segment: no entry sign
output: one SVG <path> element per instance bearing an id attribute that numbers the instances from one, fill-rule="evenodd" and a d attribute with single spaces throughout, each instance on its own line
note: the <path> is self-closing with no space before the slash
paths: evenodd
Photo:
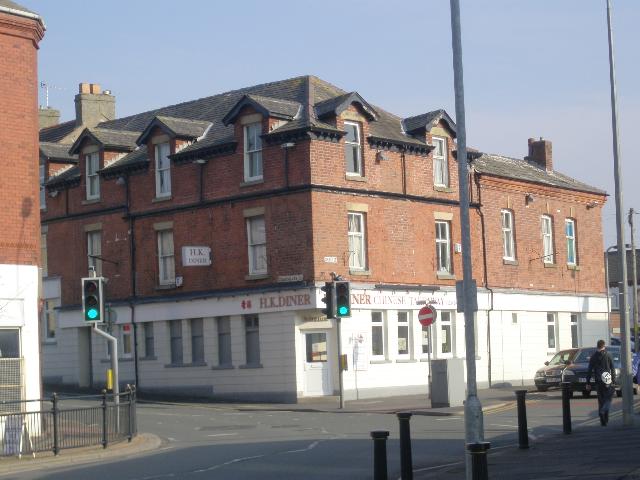
<path id="1" fill-rule="evenodd" d="M 419 310 L 418 317 L 419 322 L 423 326 L 429 326 L 435 321 L 437 317 L 437 313 L 435 308 L 431 305 L 426 305 Z"/>

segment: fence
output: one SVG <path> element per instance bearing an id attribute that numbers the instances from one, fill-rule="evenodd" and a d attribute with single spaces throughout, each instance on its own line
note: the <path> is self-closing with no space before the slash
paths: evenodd
<path id="1" fill-rule="evenodd" d="M 101 395 L 95 395 L 71 397 L 61 397 L 54 393 L 50 399 L 7 402 L 0 402 L 0 456 L 10 456 L 49 451 L 56 455 L 63 449 L 101 445 L 105 448 L 111 443 L 126 440 L 130 441 L 137 433 L 136 408 L 136 392 L 134 387 L 129 386 L 126 391 L 118 395 L 108 394 L 104 391 Z"/>

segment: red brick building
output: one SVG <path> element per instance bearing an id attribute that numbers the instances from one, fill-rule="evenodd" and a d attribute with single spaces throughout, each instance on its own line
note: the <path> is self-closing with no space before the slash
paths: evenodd
<path id="1" fill-rule="evenodd" d="M 392 394 L 401 385 L 406 392 L 425 390 L 429 347 L 437 358 L 464 357 L 463 319 L 456 314 L 455 281 L 461 279 L 460 231 L 454 121 L 442 109 L 403 119 L 367 102 L 356 92 L 346 92 L 312 75 L 251 87 L 96 124 L 69 135 L 71 122 L 41 130 L 41 157 L 48 173 L 46 207 L 42 221 L 47 234 L 48 284 L 59 285 L 58 323 L 45 346 L 48 381 L 86 386 L 101 383 L 108 360 L 103 341 L 91 338 L 82 323 L 80 280 L 91 266 L 108 279 L 108 298 L 122 346 L 122 376 L 148 390 L 193 392 L 209 396 L 294 400 L 303 395 L 332 394 L 337 389 L 336 326 L 321 315 L 320 286 L 335 273 L 351 281 L 353 316 L 342 323 L 342 347 L 350 363 L 344 379 L 347 397 Z M 591 341 L 606 331 L 600 214 L 606 193 L 554 171 L 550 141 L 530 140 L 527 160 L 477 153 L 470 158 L 473 267 L 479 288 L 477 328 L 480 383 L 523 382 L 559 347 Z M 422 302 L 434 303 L 440 310 L 432 347 L 416 317 Z M 103 95 L 97 85 L 81 84 L 80 103 Z M 45 152 L 46 148 L 67 149 L 67 156 Z"/>
<path id="2" fill-rule="evenodd" d="M 8 0 L 0 0 L 0 122 L 0 200 L 3 206 L 0 215 L 0 401 L 16 400 L 26 398 L 40 398 L 38 319 L 38 297 L 40 249 L 40 221 L 38 205 L 38 169 L 37 58 L 38 44 L 43 37 L 44 27 L 42 20 L 38 15 Z"/>

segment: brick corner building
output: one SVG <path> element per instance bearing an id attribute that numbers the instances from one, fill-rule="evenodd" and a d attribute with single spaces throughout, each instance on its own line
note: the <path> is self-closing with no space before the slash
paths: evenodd
<path id="1" fill-rule="evenodd" d="M 43 231 L 47 237 L 48 291 L 44 346 L 46 381 L 86 387 L 103 385 L 108 360 L 106 345 L 82 322 L 80 280 L 91 266 L 108 279 L 108 304 L 114 320 L 111 328 L 120 341 L 121 382 L 135 381 L 142 390 L 238 399 L 296 401 L 299 397 L 334 394 L 338 388 L 337 323 L 323 315 L 320 287 L 336 273 L 351 282 L 352 317 L 342 319 L 341 350 L 347 355 L 348 369 L 344 374 L 345 398 L 426 392 L 430 354 L 439 360 L 464 358 L 464 318 L 456 312 L 455 282 L 462 277 L 455 121 L 441 108 L 404 119 L 370 103 L 357 92 L 347 92 L 315 76 L 303 76 L 233 91 L 116 119 L 115 97 L 95 84 L 79 84 L 76 119 L 44 128 L 40 132 L 43 178 Z M 477 340 L 479 384 L 483 385 L 531 381 L 536 369 L 562 348 L 592 343 L 607 332 L 606 301 L 603 286 L 601 211 L 607 193 L 557 172 L 553 161 L 551 141 L 530 139 L 526 158 L 517 159 L 474 151 L 470 153 L 472 256 L 478 287 Z M 417 310 L 426 302 L 439 309 L 432 336 L 417 322 Z M 92 121 L 90 113 L 98 110 L 109 120 Z"/>
<path id="2" fill-rule="evenodd" d="M 40 221 L 38 195 L 38 106 L 37 55 L 38 45 L 44 34 L 44 24 L 38 15 L 9 0 L 0 0 L 0 136 L 0 201 L 2 205 L 0 219 L 0 402 L 40 398 L 40 367 L 38 317 L 38 298 L 40 251 Z"/>

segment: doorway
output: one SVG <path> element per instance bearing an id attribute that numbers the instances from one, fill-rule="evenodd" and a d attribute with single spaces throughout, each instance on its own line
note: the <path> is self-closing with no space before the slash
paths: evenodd
<path id="1" fill-rule="evenodd" d="M 330 374 L 330 367 L 328 347 L 328 331 L 303 332 L 303 338 L 305 347 L 304 372 L 304 394 L 308 396 L 332 395 L 332 388 Z"/>

